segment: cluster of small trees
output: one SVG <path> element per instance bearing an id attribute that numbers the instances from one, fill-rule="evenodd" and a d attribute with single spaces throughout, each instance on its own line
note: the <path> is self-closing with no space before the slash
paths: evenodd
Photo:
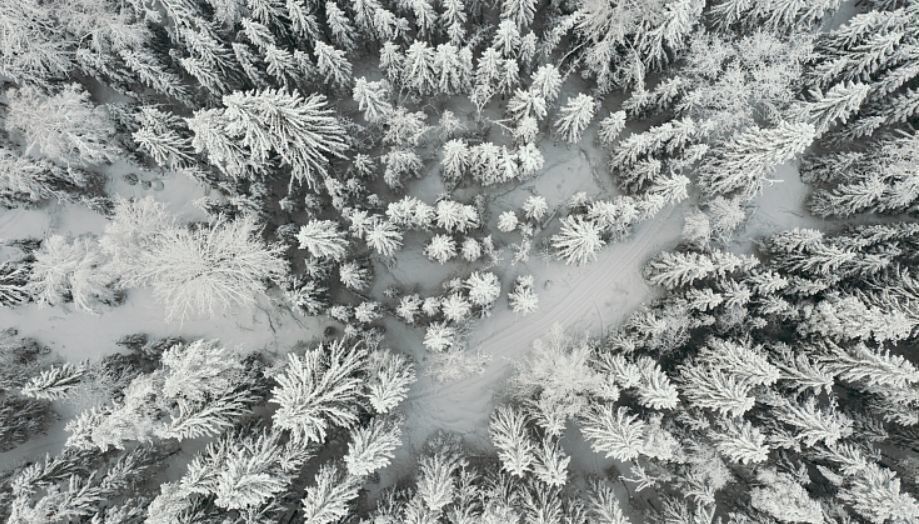
<path id="1" fill-rule="evenodd" d="M 913 223 L 855 227 L 831 236 L 815 230 L 792 230 L 766 239 L 762 257 L 743 257 L 720 251 L 687 250 L 661 253 L 646 266 L 648 282 L 665 288 L 667 295 L 631 315 L 620 329 L 602 339 L 573 339 L 558 331 L 540 341 L 513 381 L 507 402 L 492 416 L 491 431 L 505 473 L 518 476 L 529 474 L 548 480 L 553 470 L 564 485 L 566 457 L 558 442 L 568 423 L 574 420 L 594 451 L 621 464 L 621 480 L 660 502 L 645 505 L 647 515 L 655 522 L 720 518 L 736 521 L 820 522 L 853 519 L 876 523 L 913 521 L 919 518 L 919 502 L 909 488 L 916 483 L 915 458 L 919 371 L 909 358 L 919 321 L 915 311 L 911 253 L 919 232 Z"/>
<path id="2" fill-rule="evenodd" d="M 416 478 L 410 485 L 384 493 L 369 516 L 372 522 L 435 522 L 443 520 L 459 523 L 566 522 L 609 524 L 625 524 L 629 522 L 620 507 L 611 482 L 593 478 L 582 490 L 567 490 L 541 476 L 530 474 L 511 474 L 498 468 L 493 458 L 474 455 L 465 451 L 457 437 L 438 433 L 426 443 L 423 455 L 419 458 Z"/>

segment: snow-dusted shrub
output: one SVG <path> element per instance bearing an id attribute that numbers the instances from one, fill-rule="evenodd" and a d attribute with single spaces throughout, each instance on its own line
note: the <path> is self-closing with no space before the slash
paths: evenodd
<path id="1" fill-rule="evenodd" d="M 449 322 L 460 323 L 464 321 L 470 316 L 472 309 L 472 303 L 465 297 L 458 293 L 451 293 L 442 299 L 441 306 L 444 318 Z"/>
<path id="2" fill-rule="evenodd" d="M 358 322 L 367 324 L 375 321 L 382 317 L 382 313 L 380 311 L 380 306 L 378 303 L 370 301 L 365 301 L 354 308 L 354 317 Z"/>
<path id="3" fill-rule="evenodd" d="M 410 149 L 403 149 L 393 148 L 381 157 L 381 161 L 384 167 L 384 174 L 383 178 L 385 182 L 390 188 L 397 189 L 403 186 L 403 179 L 408 178 L 417 178 L 421 173 L 423 166 L 423 162 L 420 156 Z"/>
<path id="4" fill-rule="evenodd" d="M 409 324 L 414 324 L 417 316 L 421 310 L 422 300 L 420 296 L 416 294 L 401 297 L 398 305 L 396 308 L 396 315 Z"/>
<path id="5" fill-rule="evenodd" d="M 434 317 L 439 315 L 442 298 L 438 296 L 431 296 L 423 299 L 421 306 L 421 309 L 424 314 L 429 317 Z"/>

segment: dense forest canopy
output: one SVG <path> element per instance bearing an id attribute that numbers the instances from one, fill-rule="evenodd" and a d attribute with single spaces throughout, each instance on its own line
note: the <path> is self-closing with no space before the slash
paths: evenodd
<path id="1" fill-rule="evenodd" d="M 919 276 L 919 2 L 913 0 L 94 0 L 0 1 L 0 517 L 12 523 L 365 523 L 370 524 L 919 523 Z M 425 420 L 423 400 L 440 394 L 469 401 L 448 406 L 453 425 Z M 490 337 L 517 350 L 491 354 L 475 344 Z M 779 185 L 803 204 L 771 198 Z M 795 222 L 767 223 L 780 206 Z M 487 327 L 521 325 L 501 338 Z M 609 322 L 596 304 L 622 311 Z"/>

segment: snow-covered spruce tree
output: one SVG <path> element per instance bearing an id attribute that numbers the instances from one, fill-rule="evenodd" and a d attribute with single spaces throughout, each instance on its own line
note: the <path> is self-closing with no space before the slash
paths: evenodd
<path id="1" fill-rule="evenodd" d="M 571 339 L 564 334 L 559 326 L 555 326 L 547 335 L 533 342 L 533 350 L 519 368 L 510 385 L 510 391 L 513 399 L 526 405 L 536 427 L 550 436 L 555 437 L 562 434 L 568 421 L 586 413 L 592 398 L 616 399 L 619 391 L 596 369 L 590 365 L 591 348 L 586 340 Z"/>
<path id="2" fill-rule="evenodd" d="M 312 219 L 301 227 L 297 235 L 297 239 L 301 249 L 307 250 L 312 257 L 339 260 L 345 257 L 347 253 L 348 240 L 343 231 L 339 229 L 336 222 L 329 220 L 322 220 Z"/>
<path id="3" fill-rule="evenodd" d="M 570 144 L 576 143 L 580 140 L 583 133 L 592 120 L 596 110 L 596 104 L 593 98 L 582 93 L 570 100 L 561 108 L 559 116 L 555 123 L 555 129 L 561 139 Z"/>
<path id="4" fill-rule="evenodd" d="M 379 350 L 369 353 L 366 367 L 368 376 L 366 384 L 366 395 L 370 404 L 377 414 L 390 414 L 402 401 L 406 399 L 409 387 L 415 380 L 415 374 L 413 365 L 405 356 L 388 350 Z"/>
<path id="5" fill-rule="evenodd" d="M 745 259 L 726 252 L 714 252 L 710 254 L 704 254 L 692 252 L 682 253 L 664 252 L 648 264 L 646 274 L 650 283 L 670 289 L 687 285 L 699 280 L 711 277 L 722 277 L 735 270 L 748 268 L 756 265 L 756 259 Z"/>
<path id="6" fill-rule="evenodd" d="M 434 207 L 412 196 L 405 196 L 401 200 L 388 204 L 386 212 L 387 217 L 392 223 L 404 228 L 420 230 L 426 230 L 430 229 L 435 218 L 435 211 Z"/>
<path id="7" fill-rule="evenodd" d="M 352 64 L 346 57 L 345 51 L 337 49 L 321 41 L 317 41 L 314 50 L 318 71 L 323 77 L 325 83 L 340 88 L 349 86 L 352 80 Z"/>
<path id="8" fill-rule="evenodd" d="M 625 111 L 621 110 L 616 112 L 611 113 L 605 118 L 600 121 L 598 135 L 602 143 L 608 146 L 612 146 L 625 128 L 627 117 Z"/>
<path id="9" fill-rule="evenodd" d="M 279 385 L 272 390 L 271 402 L 280 406 L 273 416 L 274 427 L 287 433 L 295 441 L 305 445 L 314 442 L 322 443 L 333 427 L 349 428 L 358 422 L 362 404 L 368 397 L 377 413 L 387 413 L 405 397 L 411 378 L 411 366 L 383 349 L 377 354 L 340 339 L 308 350 L 301 356 L 289 354 L 287 366 L 274 378 Z"/>
<path id="10" fill-rule="evenodd" d="M 522 206 L 523 213 L 528 220 L 539 224 L 545 216 L 549 209 L 548 204 L 545 198 L 539 195 L 533 195 L 528 197 Z"/>
<path id="11" fill-rule="evenodd" d="M 443 352 L 453 347 L 457 344 L 457 334 L 455 328 L 443 322 L 433 322 L 427 327 L 423 341 L 424 346 L 435 353 Z"/>
<path id="12" fill-rule="evenodd" d="M 234 148 L 231 142 L 238 141 L 245 150 L 241 152 L 248 162 L 264 163 L 276 158 L 291 168 L 291 184 L 302 182 L 313 188 L 328 174 L 330 159 L 342 158 L 349 147 L 345 130 L 330 108 L 325 95 L 313 94 L 305 97 L 280 89 L 259 91 L 235 92 L 223 97 L 224 109 L 198 112 L 188 123 L 195 136 L 194 144 L 197 151 L 207 153 L 215 164 L 232 176 L 239 176 L 239 171 L 227 165 L 225 149 Z M 205 120 L 204 115 L 213 115 Z"/>
<path id="13" fill-rule="evenodd" d="M 738 192 L 747 199 L 752 198 L 757 193 L 765 179 L 772 173 L 777 166 L 804 152 L 814 139 L 816 129 L 810 124 L 798 124 L 782 123 L 773 129 L 753 129 L 740 134 L 715 152 L 715 156 L 702 165 L 699 184 L 713 193 L 722 195 Z"/>
<path id="14" fill-rule="evenodd" d="M 454 232 L 465 233 L 479 226 L 479 216 L 474 206 L 469 205 L 450 200 L 440 200 L 436 206 L 436 222 L 437 226 L 449 232 Z"/>
<path id="15" fill-rule="evenodd" d="M 464 453 L 462 444 L 458 436 L 437 432 L 425 445 L 414 482 L 400 489 L 384 492 L 369 518 L 385 522 L 408 522 L 418 519 L 429 521 L 443 515 L 455 522 L 473 522 L 500 523 L 532 521 L 549 518 L 553 521 L 588 522 L 619 524 L 629 522 L 624 517 L 608 481 L 597 479 L 593 480 L 590 491 L 562 489 L 551 477 L 528 471 L 515 476 L 506 471 L 492 458 L 473 457 Z M 540 464 L 554 464 L 552 460 L 544 456 Z M 535 452 L 542 453 L 541 442 Z"/>
<path id="16" fill-rule="evenodd" d="M 428 258 L 441 264 L 445 264 L 457 255 L 457 248 L 455 240 L 451 236 L 440 234 L 432 236 L 430 243 L 424 249 L 425 254 Z"/>
<path id="17" fill-rule="evenodd" d="M 49 402 L 21 396 L 11 392 L 1 391 L 0 396 L 0 441 L 0 451 L 5 452 L 14 448 L 45 431 L 53 419 L 54 415 Z"/>
<path id="18" fill-rule="evenodd" d="M 290 353 L 286 366 L 272 372 L 278 387 L 271 393 L 273 401 L 281 404 L 269 427 L 267 420 L 251 420 L 223 434 L 192 459 L 179 482 L 165 483 L 147 511 L 150 522 L 173 522 L 178 519 L 194 520 L 259 515 L 263 518 L 279 518 L 295 504 L 300 504 L 308 522 L 331 522 L 332 517 L 354 514 L 352 504 L 368 475 L 390 463 L 394 449 L 399 446 L 400 417 L 387 415 L 405 399 L 408 387 L 414 379 L 413 368 L 404 357 L 385 350 L 366 351 L 344 341 L 336 341 L 307 351 L 303 358 Z M 313 461 L 320 451 L 324 455 L 317 474 L 308 480 L 305 493 L 296 479 L 307 461 Z M 339 414 L 352 411 L 354 426 L 349 434 L 341 431 Z M 314 422 L 329 430 L 320 436 L 314 429 L 305 429 Z M 294 414 L 290 409 L 298 412 L 288 425 L 286 417 Z M 309 432 L 314 438 L 307 437 L 299 431 Z"/>
<path id="19" fill-rule="evenodd" d="M 390 258 L 394 256 L 396 252 L 400 250 L 403 244 L 403 234 L 401 230 L 390 221 L 380 217 L 375 217 L 370 220 L 364 237 L 367 244 L 374 252 L 385 258 Z"/>
<path id="20" fill-rule="evenodd" d="M 483 312 L 489 310 L 500 294 L 501 289 L 499 279 L 495 273 L 474 271 L 465 281 L 464 286 L 468 293 L 470 301 L 476 306 L 482 308 Z"/>
<path id="21" fill-rule="evenodd" d="M 529 436 L 527 427 L 528 421 L 526 415 L 520 410 L 510 406 L 499 406 L 492 415 L 489 426 L 489 432 L 492 443 L 498 450 L 498 456 L 504 470 L 514 476 L 521 477 L 530 470 L 534 462 L 534 445 Z"/>
<path id="22" fill-rule="evenodd" d="M 217 435 L 233 425 L 251 410 L 251 406 L 262 397 L 255 386 L 260 379 L 261 367 L 256 359 L 245 359 L 237 352 L 212 341 L 199 340 L 188 344 L 176 344 L 164 351 L 161 357 L 161 368 L 134 378 L 122 393 L 120 400 L 107 405 L 89 408 L 69 422 L 67 446 L 78 449 L 124 449 L 132 441 L 147 442 L 159 439 L 173 439 L 182 440 Z"/>
<path id="23" fill-rule="evenodd" d="M 840 0 L 819 0 L 806 4 L 790 3 L 770 1 L 759 3 L 751 3 L 740 0 L 726 0 L 716 4 L 711 10 L 717 24 L 724 27 L 736 25 L 748 28 L 754 28 L 764 25 L 776 30 L 795 28 L 806 30 L 836 11 L 841 4 Z"/>
<path id="24" fill-rule="evenodd" d="M 472 159 L 468 145 L 462 140 L 457 139 L 453 139 L 446 142 L 443 146 L 443 154 L 441 160 L 442 176 L 446 182 L 453 184 L 459 183 L 465 175 L 470 165 Z"/>
<path id="25" fill-rule="evenodd" d="M 278 434 L 256 429 L 247 432 L 245 426 L 243 430 L 230 431 L 211 443 L 201 452 L 194 456 L 188 465 L 184 476 L 177 482 L 169 482 L 161 485 L 160 493 L 150 504 L 147 510 L 148 522 L 167 522 L 190 518 L 203 518 L 209 505 L 223 514 L 238 512 L 244 514 L 252 512 L 266 516 L 277 516 L 286 509 L 275 499 L 284 492 L 294 479 L 299 469 L 309 457 L 309 452 L 289 442 L 282 444 Z"/>
<path id="26" fill-rule="evenodd" d="M 137 145 L 140 151 L 150 157 L 158 166 L 174 169 L 185 167 L 195 163 L 194 150 L 191 139 L 188 135 L 186 122 L 174 114 L 167 112 L 155 107 L 145 106 L 140 109 L 136 117 L 139 127 L 132 135 L 132 139 Z"/>
<path id="27" fill-rule="evenodd" d="M 552 237 L 551 242 L 557 256 L 562 259 L 568 264 L 573 264 L 581 265 L 595 260 L 599 251 L 606 243 L 602 237 L 602 228 L 597 224 L 578 215 L 570 215 L 562 219 L 560 231 Z"/>
<path id="28" fill-rule="evenodd" d="M 389 96 L 389 90 L 388 86 L 384 80 L 374 81 L 369 81 L 364 77 L 360 77 L 355 80 L 353 91 L 353 98 L 358 104 L 361 111 L 363 111 L 365 119 L 371 123 L 377 123 L 383 121 L 393 110 L 392 106 L 388 100 Z"/>
<path id="29" fill-rule="evenodd" d="M 631 194 L 643 193 L 660 180 L 685 175 L 695 180 L 695 174 L 700 173 L 699 185 L 710 195 L 711 167 L 718 164 L 734 142 L 757 129 L 764 133 L 784 125 L 805 126 L 808 120 L 830 122 L 841 117 L 829 109 L 837 109 L 828 99 L 796 100 L 801 91 L 800 82 L 807 61 L 813 54 L 813 36 L 797 33 L 790 37 L 768 30 L 760 30 L 741 36 L 714 31 L 698 31 L 691 37 L 683 60 L 653 85 L 639 84 L 623 105 L 624 117 L 633 120 L 649 116 L 655 119 L 646 131 L 630 134 L 611 144 L 610 168 L 620 185 Z M 611 117 L 608 134 L 601 123 L 600 138 L 605 141 L 618 133 L 620 119 Z M 758 183 L 744 193 L 745 198 L 753 196 Z M 772 169 L 765 168 L 759 176 L 768 176 Z M 724 172 L 714 178 L 732 178 Z"/>
<path id="30" fill-rule="evenodd" d="M 76 200 L 82 197 L 93 197 L 99 190 L 99 177 L 89 172 L 73 167 L 63 167 L 46 160 L 22 156 L 9 147 L 0 145 L 0 206 L 11 208 L 16 207 L 37 205 L 47 201 L 59 201 Z"/>
<path id="31" fill-rule="evenodd" d="M 376 417 L 366 425 L 352 431 L 347 454 L 344 459 L 349 474 L 358 477 L 365 477 L 388 465 L 394 457 L 394 452 L 401 443 L 401 421 L 397 419 L 389 419 Z"/>
<path id="32" fill-rule="evenodd" d="M 346 469 L 334 464 L 327 464 L 322 466 L 313 480 L 313 484 L 307 488 L 306 495 L 302 501 L 302 509 L 305 522 L 320 524 L 330 524 L 340 521 L 351 513 L 351 503 L 359 496 L 360 478 L 350 474 Z"/>
<path id="33" fill-rule="evenodd" d="M 68 397 L 75 386 L 79 385 L 87 374 L 87 370 L 82 366 L 66 363 L 61 365 L 53 366 L 30 378 L 22 387 L 20 391 L 24 396 L 40 400 L 56 400 Z"/>
<path id="34" fill-rule="evenodd" d="M 31 297 L 28 289 L 30 264 L 26 258 L 18 261 L 8 261 L 0 264 L 0 305 L 8 307 L 22 304 L 29 301 Z"/>
<path id="35" fill-rule="evenodd" d="M 499 214 L 497 225 L 499 231 L 509 233 L 517 229 L 518 221 L 516 214 L 512 211 L 506 211 Z"/>
<path id="36" fill-rule="evenodd" d="M 349 261 L 339 265 L 339 281 L 347 288 L 356 291 L 361 291 L 369 287 L 372 277 L 371 269 L 356 261 Z"/>
<path id="37" fill-rule="evenodd" d="M 47 86 L 50 82 L 64 79 L 74 66 L 70 49 L 72 42 L 57 25 L 57 19 L 53 16 L 50 8 L 35 2 L 29 2 L 15 8 L 8 6 L 0 12 L 0 17 L 5 29 L 1 37 L 0 68 L 4 76 L 19 84 L 32 84 L 42 87 Z"/>

